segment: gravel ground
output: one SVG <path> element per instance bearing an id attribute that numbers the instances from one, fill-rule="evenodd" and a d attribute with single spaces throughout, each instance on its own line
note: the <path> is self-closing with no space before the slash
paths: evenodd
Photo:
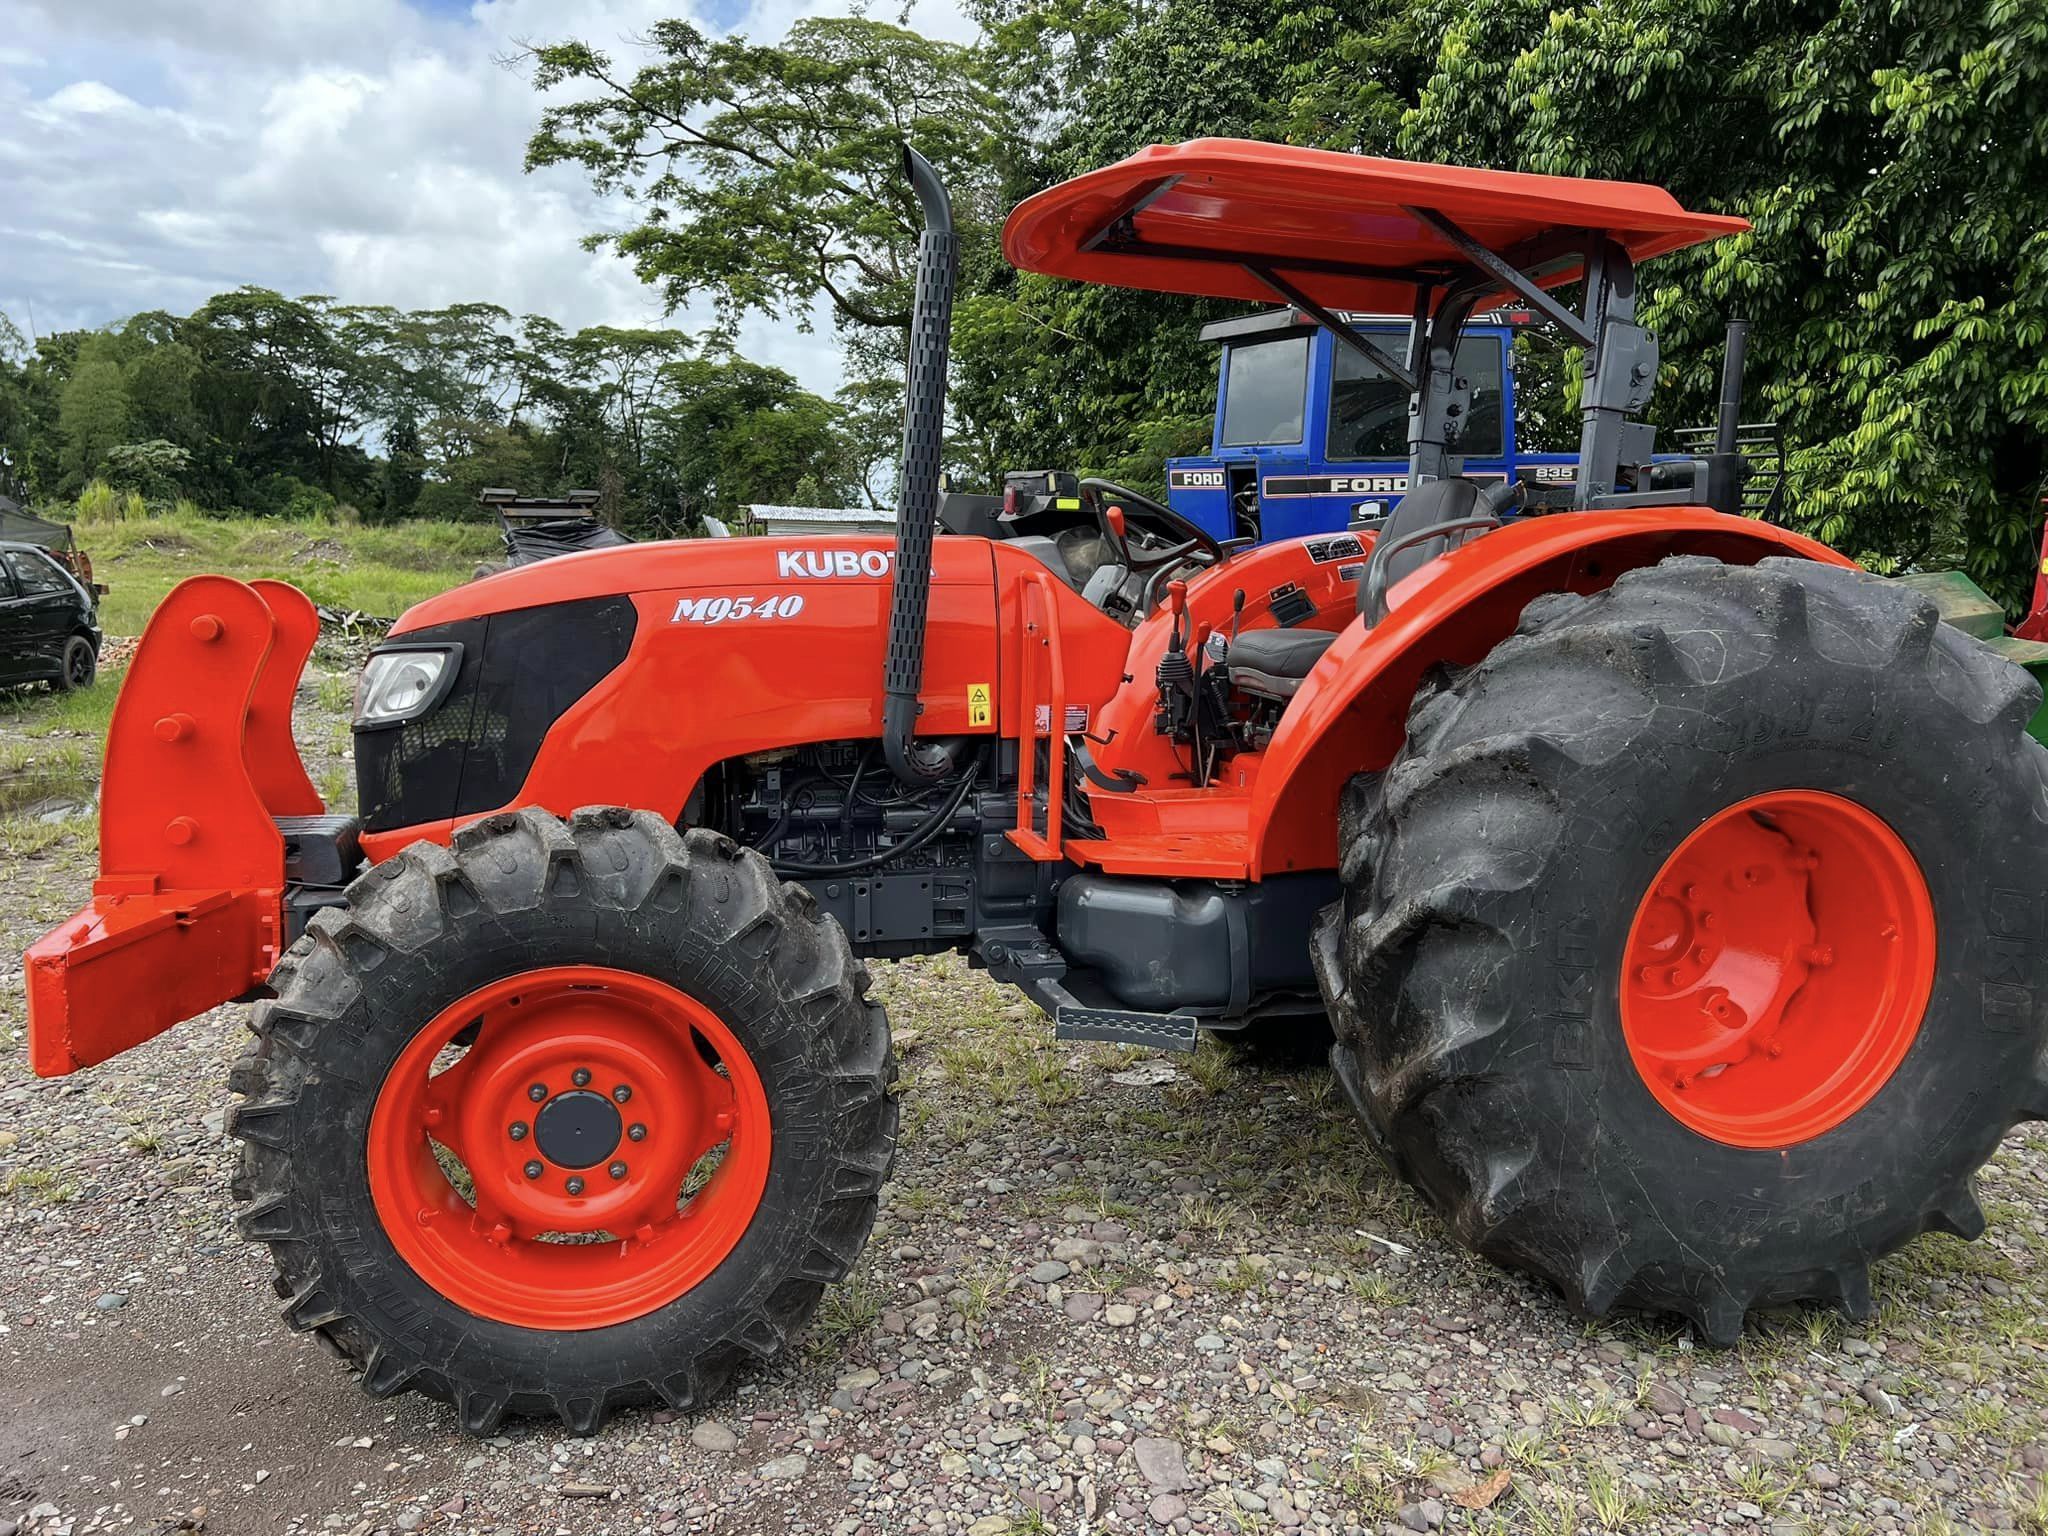
<path id="1" fill-rule="evenodd" d="M 735 1533 L 1473 1531 L 2048 1531 L 2043 1183 L 2048 1140 L 2016 1135 L 1983 1176 L 1988 1239 L 1923 1238 L 1876 1270 L 1877 1319 L 1854 1328 L 1819 1310 L 1757 1317 L 1737 1351 L 1702 1351 L 1675 1325 L 1576 1322 L 1542 1288 L 1472 1259 L 1379 1167 L 1327 1074 L 1255 1074 L 1215 1048 L 1171 1063 L 1056 1043 L 1030 1007 L 945 957 L 874 968 L 905 1063 L 905 1143 L 869 1253 L 783 1367 L 746 1376 L 710 1417 L 626 1413 L 589 1442 L 531 1423 L 478 1444 L 426 1400 L 369 1401 L 317 1343 L 278 1322 L 267 1257 L 236 1239 L 229 1219 L 225 1071 L 243 1040 L 243 1009 L 225 1007 L 95 1071 L 44 1083 L 27 1075 L 19 966 L 0 979 L 0 1536 L 81 1536 L 86 1531 Z M 90 818 L 8 836 L 0 944 L 10 954 L 82 901 L 94 866 Z M 345 766 L 346 661 L 302 694 L 300 733 L 317 782 L 331 783 Z M 0 733 L 33 731 L 35 701 Z"/>

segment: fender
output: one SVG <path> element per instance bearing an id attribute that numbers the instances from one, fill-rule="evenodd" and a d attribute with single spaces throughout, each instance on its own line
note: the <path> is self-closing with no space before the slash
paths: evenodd
<path id="1" fill-rule="evenodd" d="M 1600 592 L 1622 574 L 1675 555 L 1695 554 L 1747 565 L 1775 554 L 1852 567 L 1855 562 L 1810 538 L 1779 527 L 1694 506 L 1561 514 L 1518 520 L 1428 564 L 1393 588 L 1388 616 L 1374 629 L 1353 622 L 1321 658 L 1290 705 L 1251 789 L 1248 832 L 1253 877 L 1334 866 L 1337 860 L 1335 807 L 1350 776 L 1386 768 L 1404 740 L 1409 704 L 1426 669 L 1440 662 L 1469 666 L 1515 630 L 1524 606 L 1544 592 Z"/>

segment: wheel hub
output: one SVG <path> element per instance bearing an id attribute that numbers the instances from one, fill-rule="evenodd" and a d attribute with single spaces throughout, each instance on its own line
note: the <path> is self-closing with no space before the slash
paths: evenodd
<path id="1" fill-rule="evenodd" d="M 606 1096 L 584 1089 L 574 1089 L 549 1097 L 534 1118 L 533 1140 L 543 1158 L 563 1168 L 584 1169 L 609 1160 L 619 1145 L 625 1125 L 617 1107 Z"/>
<path id="2" fill-rule="evenodd" d="M 745 1233 L 765 1189 L 772 1131 L 765 1088 L 739 1041 L 714 1012 L 672 987 L 635 974 L 579 965 L 530 971 L 478 988 L 431 1019 L 394 1064 L 372 1112 L 368 1142 L 371 1194 L 394 1247 L 429 1285 L 474 1313 L 504 1322 L 548 1329 L 601 1327 L 654 1311 L 708 1276 Z"/>
<path id="3" fill-rule="evenodd" d="M 1640 902 L 1627 939 L 1620 995 L 1622 1029 L 1638 1071 L 1664 1108 L 1695 1131 L 1736 1146 L 1783 1147 L 1821 1134 L 1853 1115 L 1883 1086 L 1916 1037 L 1932 986 L 1935 946 L 1932 905 L 1918 864 L 1890 826 L 1851 800 L 1821 792 L 1789 789 L 1751 798 L 1713 816 L 1674 851 Z"/>

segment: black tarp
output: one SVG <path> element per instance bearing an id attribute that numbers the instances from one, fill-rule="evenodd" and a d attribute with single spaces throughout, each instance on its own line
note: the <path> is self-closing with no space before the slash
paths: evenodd
<path id="1" fill-rule="evenodd" d="M 574 552 L 625 545 L 633 541 L 594 517 L 569 515 L 556 518 L 505 520 L 504 537 L 510 565 L 519 566 Z"/>
<path id="2" fill-rule="evenodd" d="M 46 520 L 27 511 L 10 498 L 0 495 L 0 540 L 20 542 L 55 551 L 69 550 L 74 546 L 69 526 Z"/>

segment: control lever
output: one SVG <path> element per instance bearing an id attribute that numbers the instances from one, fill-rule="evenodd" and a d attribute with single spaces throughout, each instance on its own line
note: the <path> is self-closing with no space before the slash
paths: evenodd
<path id="1" fill-rule="evenodd" d="M 1230 643 L 1234 644 L 1237 638 L 1246 601 L 1246 590 L 1238 587 L 1233 594 L 1233 606 L 1229 634 Z"/>
<path id="2" fill-rule="evenodd" d="M 1155 681 L 1159 693 L 1158 728 L 1165 734 L 1178 737 L 1184 729 L 1194 694 L 1195 671 L 1187 650 L 1187 587 L 1185 581 L 1176 580 L 1167 584 L 1171 623 L 1167 644 L 1156 668 Z"/>

